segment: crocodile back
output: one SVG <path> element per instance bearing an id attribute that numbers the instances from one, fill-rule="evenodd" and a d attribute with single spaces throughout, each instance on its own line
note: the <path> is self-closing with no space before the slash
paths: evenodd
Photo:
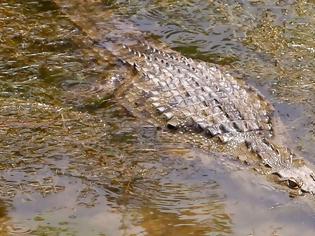
<path id="1" fill-rule="evenodd" d="M 315 193 L 315 173 L 306 166 L 288 149 L 283 146 L 282 141 L 274 138 L 275 129 L 273 115 L 273 107 L 258 91 L 233 77 L 216 66 L 183 57 L 172 51 L 168 52 L 165 50 L 161 51 L 143 43 L 135 49 L 127 46 L 123 47 L 125 52 L 119 52 L 119 56 L 124 63 L 134 68 L 134 75 L 127 78 L 117 91 L 116 97 L 128 109 L 134 114 L 163 126 L 190 134 L 197 133 L 203 135 L 208 138 L 217 139 L 224 143 L 232 143 L 234 147 L 244 146 L 262 161 L 263 165 L 271 168 L 271 172 L 286 180 L 288 186 L 307 192 Z"/>
<path id="2" fill-rule="evenodd" d="M 123 62 L 133 66 L 137 72 L 137 79 L 133 78 L 131 82 L 124 85 L 119 94 L 133 112 L 144 115 L 149 114 L 154 114 L 154 119 L 161 124 L 173 129 L 185 131 L 202 133 L 206 136 L 211 137 L 218 137 L 222 142 L 235 141 L 243 141 L 252 136 L 259 136 L 263 138 L 268 138 L 272 136 L 272 124 L 271 119 L 273 111 L 273 107 L 264 99 L 260 93 L 240 80 L 233 78 L 230 74 L 222 72 L 222 70 L 216 66 L 186 58 L 178 55 L 174 52 L 167 53 L 145 44 L 143 44 L 136 49 L 125 46 L 125 53 L 120 53 Z"/>

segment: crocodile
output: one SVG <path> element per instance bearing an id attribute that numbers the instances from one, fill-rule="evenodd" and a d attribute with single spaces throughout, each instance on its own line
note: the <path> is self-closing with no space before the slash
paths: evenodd
<path id="1" fill-rule="evenodd" d="M 277 124 L 275 111 L 271 103 L 258 91 L 241 80 L 237 79 L 217 65 L 213 65 L 200 61 L 187 58 L 168 48 L 154 47 L 149 42 L 139 42 L 134 45 L 114 45 L 109 51 L 119 58 L 120 66 L 127 68 L 130 72 L 112 76 L 107 82 L 106 87 L 120 103 L 134 115 L 146 119 L 154 124 L 161 125 L 172 131 L 185 134 L 193 134 L 204 137 L 204 140 L 211 140 L 232 147 L 232 155 L 238 147 L 242 147 L 257 158 L 262 165 L 271 173 L 278 177 L 291 188 L 299 189 L 300 191 L 315 194 L 315 175 L 312 169 L 311 165 L 287 148 L 281 134 L 281 129 Z M 108 48 L 108 44 L 100 42 L 96 30 L 90 29 L 84 30 L 76 16 L 68 16 L 101 48 Z M 59 0 L 54 0 L 59 4 Z"/>
<path id="2" fill-rule="evenodd" d="M 194 133 L 232 147 L 245 146 L 248 151 L 257 156 L 261 163 L 269 169 L 269 173 L 275 174 L 291 188 L 297 188 L 304 192 L 315 194 L 315 175 L 311 168 L 292 151 L 286 148 L 281 136 L 274 108 L 259 91 L 241 80 L 235 78 L 218 66 L 184 57 L 171 50 L 162 51 L 146 43 L 140 43 L 134 47 L 122 45 L 124 49 L 120 53 L 121 62 L 132 68 L 137 75 L 126 78 L 122 76 L 115 76 L 111 78 L 112 88 L 115 93 L 115 97 L 129 110 L 134 114 L 138 114 L 157 124 L 162 125 L 171 130 L 184 133 Z"/>

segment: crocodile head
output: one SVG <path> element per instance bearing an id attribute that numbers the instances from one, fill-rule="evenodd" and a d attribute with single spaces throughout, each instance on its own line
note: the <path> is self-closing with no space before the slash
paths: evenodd
<path id="1" fill-rule="evenodd" d="M 304 192 L 307 192 L 315 195 L 315 175 L 313 171 L 306 166 L 304 164 L 303 166 L 297 167 L 293 167 L 293 166 L 279 170 L 277 173 L 282 179 L 286 181 L 289 187 L 294 188 L 298 188 Z"/>

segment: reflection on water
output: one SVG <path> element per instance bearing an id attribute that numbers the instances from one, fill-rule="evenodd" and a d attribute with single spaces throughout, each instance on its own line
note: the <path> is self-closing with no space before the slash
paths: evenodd
<path id="1" fill-rule="evenodd" d="M 9 220 L 8 217 L 8 212 L 4 202 L 0 201 L 0 234 L 3 235 L 7 235 L 8 233 L 8 224 L 7 224 Z"/>
<path id="2" fill-rule="evenodd" d="M 171 47 L 188 56 L 224 65 L 261 89 L 275 105 L 293 138 L 293 148 L 297 148 L 308 159 L 313 162 L 314 144 L 314 57 L 314 3 L 303 1 L 204 1 L 194 0 L 176 1 L 96 1 L 62 0 L 14 1 L 9 0 L 0 2 L 0 195 L 0 234 L 63 235 L 296 235 L 314 235 L 314 201 L 307 197 L 290 199 L 286 191 L 252 172 L 226 155 L 214 153 L 204 153 L 183 143 L 178 135 L 164 132 L 132 116 L 115 102 L 106 89 L 104 81 L 113 73 L 122 70 L 111 53 L 115 53 L 115 43 L 141 38 L 160 39 Z M 87 36 L 86 32 L 102 42 L 106 50 L 101 49 Z"/>

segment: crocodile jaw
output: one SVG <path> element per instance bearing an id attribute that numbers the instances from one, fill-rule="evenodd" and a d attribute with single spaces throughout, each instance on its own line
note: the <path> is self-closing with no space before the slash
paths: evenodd
<path id="1" fill-rule="evenodd" d="M 290 188 L 293 185 L 289 183 L 292 183 L 304 192 L 309 192 L 307 193 L 315 194 L 315 175 L 313 171 L 304 165 L 300 167 L 296 167 L 290 166 L 292 167 L 282 169 L 278 171 L 277 172 L 278 175 L 285 180 L 288 180 L 288 184 Z"/>

